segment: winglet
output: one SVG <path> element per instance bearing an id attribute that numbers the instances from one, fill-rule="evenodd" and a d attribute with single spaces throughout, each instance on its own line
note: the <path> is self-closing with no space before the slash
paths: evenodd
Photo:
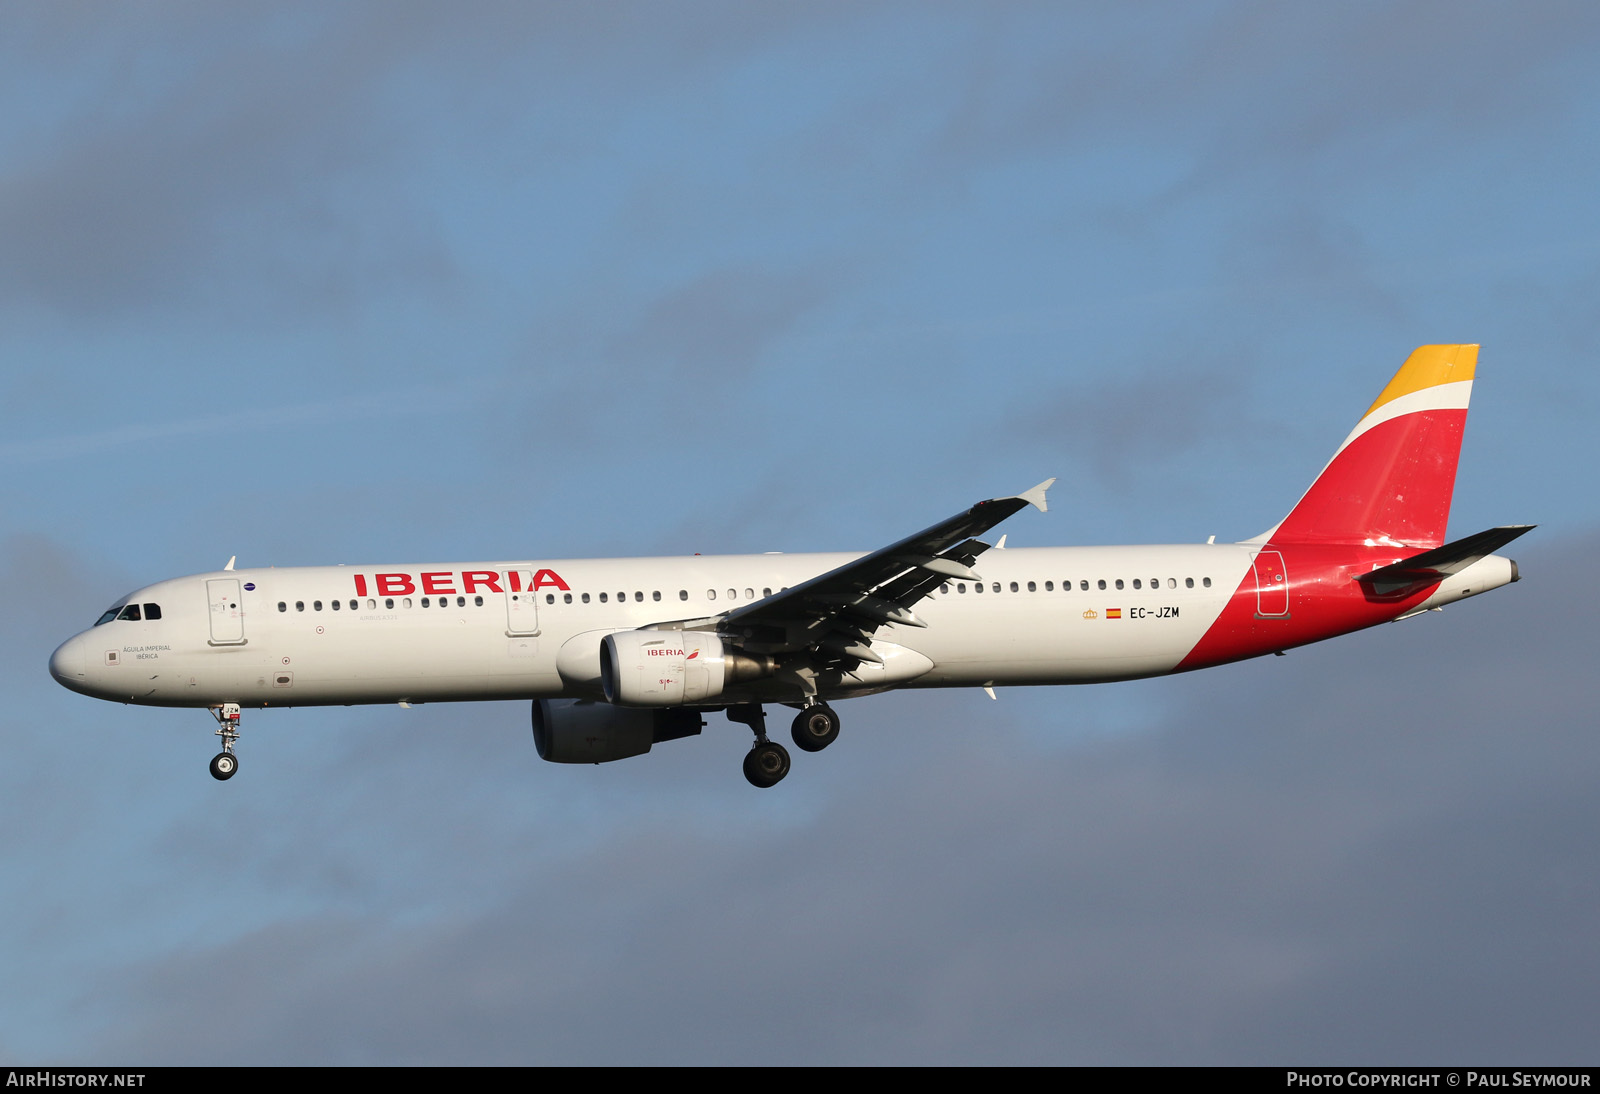
<path id="1" fill-rule="evenodd" d="M 1052 477 L 1023 492 L 1016 497 L 1033 505 L 1042 512 L 1048 512 L 1046 496 L 1047 491 L 1057 479 Z"/>

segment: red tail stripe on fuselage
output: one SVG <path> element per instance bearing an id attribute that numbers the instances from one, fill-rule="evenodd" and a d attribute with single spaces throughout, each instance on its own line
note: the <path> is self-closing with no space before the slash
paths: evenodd
<path id="1" fill-rule="evenodd" d="M 1256 570 L 1248 570 L 1223 611 L 1174 671 L 1185 671 L 1241 660 L 1306 644 L 1387 621 L 1416 607 L 1432 594 L 1433 584 L 1399 597 L 1377 597 L 1355 577 L 1417 553 L 1402 549 L 1342 544 L 1273 544 L 1268 546 L 1282 555 L 1287 587 L 1288 615 L 1267 617 L 1259 614 Z"/>

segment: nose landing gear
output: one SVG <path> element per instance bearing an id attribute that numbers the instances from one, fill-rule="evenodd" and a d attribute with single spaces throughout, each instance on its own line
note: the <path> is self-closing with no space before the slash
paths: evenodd
<path id="1" fill-rule="evenodd" d="M 232 777 L 238 769 L 238 760 L 233 750 L 234 744 L 239 738 L 240 708 L 238 704 L 229 703 L 210 710 L 220 726 L 215 735 L 222 737 L 222 751 L 210 761 L 210 774 L 219 781 L 224 781 Z"/>

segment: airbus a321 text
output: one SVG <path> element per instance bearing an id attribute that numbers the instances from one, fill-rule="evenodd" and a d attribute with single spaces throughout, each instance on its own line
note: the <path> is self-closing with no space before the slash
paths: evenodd
<path id="1" fill-rule="evenodd" d="M 219 781 L 235 774 L 241 708 L 532 699 L 532 733 L 541 758 L 559 763 L 598 763 L 641 755 L 658 743 L 701 733 L 706 715 L 719 710 L 754 733 L 743 771 L 753 785 L 770 788 L 790 772 L 790 753 L 766 733 L 764 704 L 796 707 L 791 738 L 806 753 L 828 748 L 841 731 L 834 702 L 897 688 L 983 687 L 1103 682 L 1182 672 L 1269 654 L 1434 609 L 1518 580 L 1516 563 L 1492 553 L 1533 526 L 1503 526 L 1446 543 L 1445 535 L 1478 346 L 1436 344 L 1415 350 L 1282 523 L 1251 540 L 1226 544 L 998 549 L 978 538 L 1029 504 L 1045 511 L 1048 480 L 1016 496 L 988 500 L 873 553 L 512 561 L 225 570 L 159 582 L 117 600 L 94 625 L 55 650 L 49 670 L 68 689 L 113 702 L 210 709 L 223 744 L 210 769 Z"/>

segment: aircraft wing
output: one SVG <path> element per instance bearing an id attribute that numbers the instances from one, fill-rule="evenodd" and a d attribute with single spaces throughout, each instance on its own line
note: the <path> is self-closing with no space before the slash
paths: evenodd
<path id="1" fill-rule="evenodd" d="M 871 639 L 878 627 L 890 622 L 915 627 L 926 626 L 910 609 L 947 579 L 981 580 L 971 566 L 989 545 L 975 538 L 1030 504 L 1045 512 L 1047 490 L 1054 483 L 1053 477 L 1016 496 L 987 500 L 915 534 L 802 583 L 718 617 L 717 630 L 753 653 L 779 653 L 815 647 L 824 660 L 881 661 L 870 649 Z"/>

